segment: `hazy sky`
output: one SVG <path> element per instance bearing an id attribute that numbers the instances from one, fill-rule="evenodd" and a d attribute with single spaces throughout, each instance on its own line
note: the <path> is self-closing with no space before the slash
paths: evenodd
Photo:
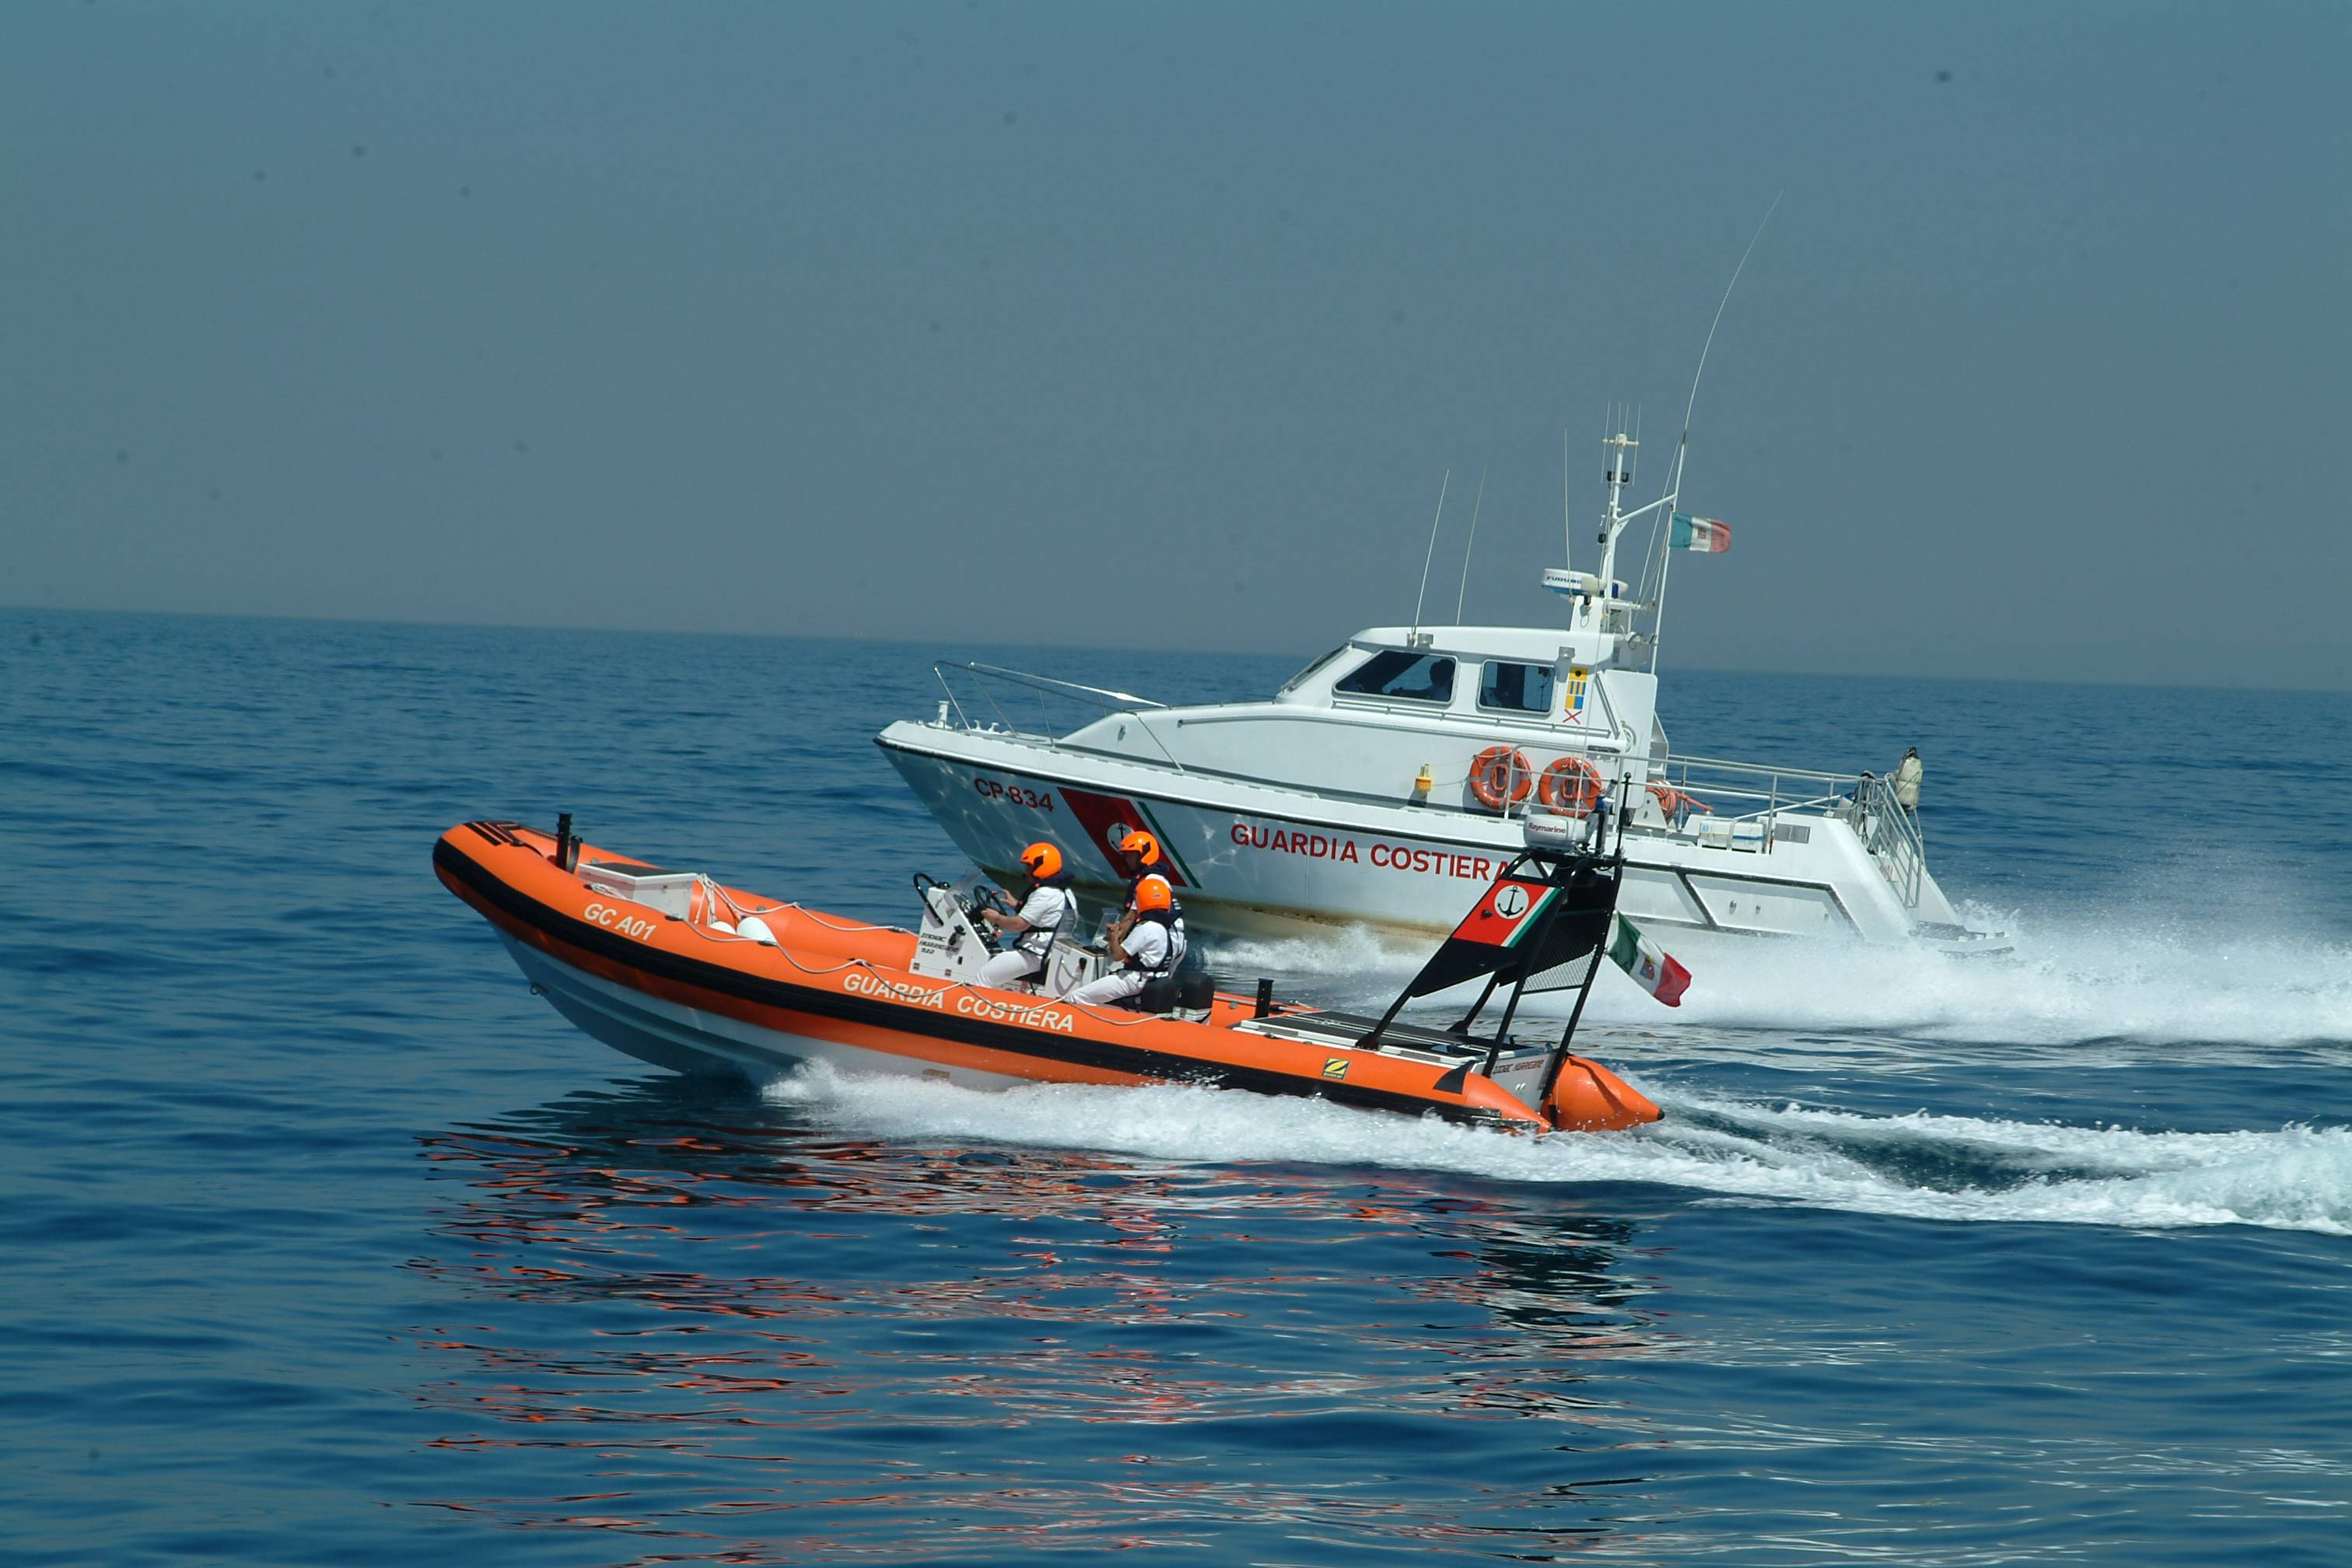
<path id="1" fill-rule="evenodd" d="M 1470 493 L 1489 468 L 1467 618 L 1553 620 L 1536 576 L 1560 558 L 1563 429 L 1580 567 L 1590 565 L 1605 401 L 1643 405 L 1643 499 L 1655 493 L 1710 312 L 1759 217 L 1786 191 L 1727 315 L 1699 398 L 1686 504 L 1735 524 L 1731 553 L 1678 562 L 1667 664 L 2352 685 L 2352 5 L 2076 4 L 1642 5 L 160 5 L 19 0 L 0 13 L 0 604 L 1296 651 L 1409 614 L 1442 473 L 1454 480 L 1431 600 L 1450 616 Z"/>

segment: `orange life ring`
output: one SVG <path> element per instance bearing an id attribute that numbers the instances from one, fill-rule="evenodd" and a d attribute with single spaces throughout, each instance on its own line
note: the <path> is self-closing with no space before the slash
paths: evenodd
<path id="1" fill-rule="evenodd" d="M 1538 784 L 1538 800 L 1544 805 L 1578 816 L 1588 813 L 1604 788 L 1599 770 L 1590 760 L 1580 756 L 1561 756 L 1546 767 Z"/>
<path id="2" fill-rule="evenodd" d="M 1478 801 L 1491 810 L 1502 811 L 1507 803 L 1514 804 L 1526 799 L 1533 784 L 1533 772 L 1525 752 L 1498 744 L 1480 752 L 1474 761 L 1468 777 L 1469 789 Z"/>

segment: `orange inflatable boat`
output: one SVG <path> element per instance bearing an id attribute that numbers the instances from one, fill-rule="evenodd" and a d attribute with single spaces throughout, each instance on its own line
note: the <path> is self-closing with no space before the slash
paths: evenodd
<path id="1" fill-rule="evenodd" d="M 1539 1131 L 1624 1130 L 1659 1120 L 1659 1109 L 1608 1069 L 1554 1044 L 1515 1045 L 1508 1026 L 1523 990 L 1579 986 L 1578 1012 L 1606 940 L 1621 868 L 1608 859 L 1533 846 L 1510 864 L 1382 1017 L 1275 1003 L 1263 981 L 1253 996 L 1219 992 L 1201 974 L 1141 997 L 1164 1011 L 1092 1005 L 975 983 L 988 946 L 971 915 L 986 894 L 916 879 L 923 907 L 920 931 L 877 926 L 782 903 L 580 842 L 564 816 L 553 835 L 503 820 L 461 823 L 436 841 L 433 864 L 442 883 L 488 921 L 536 991 L 587 1034 L 635 1058 L 684 1072 L 734 1071 L 761 1081 L 817 1061 L 851 1072 L 899 1074 L 986 1089 L 1038 1081 L 1111 1085 L 1181 1082 L 1325 1099 L 1347 1105 Z M 1398 1015 L 1412 997 L 1479 980 L 1485 990 L 1467 1018 L 1444 1030 L 1403 1024 Z M 1060 979 L 1105 961 L 1081 945 L 1056 944 L 1054 973 Z M 1477 1018 L 1501 995 L 1500 1022 L 1490 1036 L 1473 1033 Z"/>

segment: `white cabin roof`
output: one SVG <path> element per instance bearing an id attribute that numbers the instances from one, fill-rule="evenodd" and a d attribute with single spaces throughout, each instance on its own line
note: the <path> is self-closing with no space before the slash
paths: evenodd
<path id="1" fill-rule="evenodd" d="M 1351 646 L 1404 648 L 1409 647 L 1463 658 L 1487 658 L 1550 665 L 1565 652 L 1590 661 L 1604 639 L 1593 634 L 1556 627 L 1501 626 L 1395 626 L 1370 627 L 1354 633 L 1349 640 Z M 1429 639 L 1425 645 L 1414 642 L 1416 637 Z"/>

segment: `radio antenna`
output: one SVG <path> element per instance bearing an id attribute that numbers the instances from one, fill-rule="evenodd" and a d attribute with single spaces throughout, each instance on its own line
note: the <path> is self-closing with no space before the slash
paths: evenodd
<path id="1" fill-rule="evenodd" d="M 1480 509 L 1483 503 L 1483 493 L 1488 471 L 1482 466 L 1480 481 L 1474 503 L 1474 513 L 1470 522 L 1457 596 L 1456 626 L 1462 624 L 1463 608 L 1466 592 L 1466 580 Z"/>
<path id="2" fill-rule="evenodd" d="M 1450 483 L 1450 468 L 1445 470 L 1441 485 L 1441 492 L 1424 559 L 1424 569 L 1416 602 L 1412 635 L 1416 638 L 1419 635 L 1423 603 L 1425 597 L 1426 584 L 1433 552 L 1434 543 L 1442 516 L 1447 487 Z"/>
<path id="3" fill-rule="evenodd" d="M 1571 489 L 1572 463 L 1569 429 L 1563 425 L 1563 512 L 1564 549 L 1562 560 L 1562 571 L 1572 569 L 1572 542 L 1573 533 Z"/>
<path id="4" fill-rule="evenodd" d="M 1671 561 L 1671 516 L 1678 502 L 1693 413 L 1708 351 L 1739 277 L 1785 192 L 1777 193 L 1744 252 L 1724 292 L 1702 347 L 1666 490 L 1666 516 L 1659 521 L 1657 537 L 1661 542 L 1659 555 L 1658 600 L 1651 629 L 1651 669 L 1654 672 L 1662 637 L 1666 578 Z"/>

